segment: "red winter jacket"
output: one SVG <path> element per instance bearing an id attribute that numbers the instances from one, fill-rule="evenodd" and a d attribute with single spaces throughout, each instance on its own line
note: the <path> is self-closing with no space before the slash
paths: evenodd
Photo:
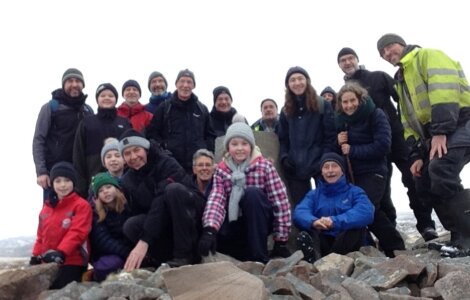
<path id="1" fill-rule="evenodd" d="M 153 114 L 145 110 L 145 108 L 142 104 L 138 103 L 131 107 L 124 102 L 118 107 L 117 112 L 118 116 L 120 116 L 129 119 L 131 123 L 133 128 L 137 131 L 142 132 L 150 123 L 153 117 Z"/>
<path id="2" fill-rule="evenodd" d="M 70 265 L 87 266 L 89 258 L 89 247 L 88 236 L 91 230 L 92 218 L 92 211 L 91 207 L 87 201 L 80 197 L 77 193 L 73 192 L 58 202 L 57 206 L 54 208 L 47 203 L 44 204 L 39 216 L 39 222 L 36 240 L 33 250 L 33 256 L 43 255 L 48 250 L 52 249 L 62 251 L 65 256 L 65 260 L 64 265 Z"/>

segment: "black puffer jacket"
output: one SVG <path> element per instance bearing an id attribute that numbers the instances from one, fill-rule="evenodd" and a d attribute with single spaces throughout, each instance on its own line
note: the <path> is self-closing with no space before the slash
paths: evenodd
<path id="1" fill-rule="evenodd" d="M 232 107 L 229 112 L 223 112 L 217 111 L 214 106 L 210 113 L 210 117 L 211 125 L 217 137 L 226 135 L 225 134 L 227 129 L 232 123 L 233 116 L 237 113 L 236 109 Z"/>

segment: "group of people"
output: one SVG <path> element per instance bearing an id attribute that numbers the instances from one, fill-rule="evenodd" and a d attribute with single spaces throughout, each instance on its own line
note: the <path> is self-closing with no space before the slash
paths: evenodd
<path id="1" fill-rule="evenodd" d="M 62 78 L 62 87 L 52 92 L 52 99 L 40 109 L 33 142 L 33 153 L 38 183 L 44 190 L 44 205 L 40 214 L 37 238 L 30 263 L 57 262 L 62 266 L 52 288 L 59 288 L 87 273 L 99 282 L 113 271 L 157 266 L 164 262 L 175 267 L 199 262 L 202 257 L 218 251 L 242 260 L 266 262 L 272 257 L 288 257 L 292 250 L 288 245 L 292 223 L 301 231 L 295 238 L 306 259 L 311 262 L 331 252 L 345 254 L 371 243 L 371 231 L 378 240 L 379 247 L 387 256 L 394 257 L 394 251 L 406 249 L 396 226 L 396 212 L 391 198 L 390 181 L 394 162 L 401 173 L 417 223 L 417 228 L 426 241 L 437 237 L 431 214 L 433 208 L 445 228 L 451 232 L 451 242 L 458 247 L 470 247 L 470 193 L 462 187 L 459 174 L 470 158 L 470 89 L 459 64 L 440 51 L 407 44 L 397 34 L 385 34 L 376 42 L 380 57 L 399 68 L 394 78 L 381 71 L 369 71 L 359 64 L 357 52 L 347 47 L 339 50 L 337 63 L 344 73 L 345 84 L 337 93 L 329 86 L 318 95 L 305 68 L 296 66 L 289 69 L 285 77 L 285 102 L 279 113 L 277 102 L 269 98 L 261 101 L 261 118 L 250 126 L 232 105 L 232 95 L 226 86 L 218 86 L 213 91 L 214 106 L 210 112 L 193 92 L 196 83 L 194 73 L 187 69 L 178 72 L 173 93 L 167 92 L 168 82 L 161 72 L 152 72 L 147 83 L 152 95 L 147 105 L 140 104 L 141 88 L 136 80 L 127 80 L 122 87 L 123 103 L 117 108 L 118 91 L 111 83 L 100 84 L 95 93 L 98 109 L 97 115 L 85 102 L 83 73 L 76 69 L 67 69 Z M 255 138 L 254 130 L 278 137 L 280 148 L 278 157 L 265 157 Z M 220 161 L 215 161 L 214 150 L 216 137 L 222 137 L 224 154 Z M 270 234 L 275 242 L 269 252 L 267 240 Z M 87 271 L 88 262 L 92 264 L 93 272 Z"/>

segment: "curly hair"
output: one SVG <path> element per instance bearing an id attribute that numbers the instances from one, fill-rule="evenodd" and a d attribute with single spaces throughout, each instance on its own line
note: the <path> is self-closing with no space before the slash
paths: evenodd
<path id="1" fill-rule="evenodd" d="M 97 196 L 95 203 L 95 209 L 98 215 L 98 222 L 102 222 L 106 217 L 107 213 L 109 210 L 114 211 L 118 213 L 121 213 L 124 209 L 127 202 L 127 200 L 125 196 L 121 190 L 115 186 L 116 190 L 116 196 L 114 200 L 112 202 L 108 203 L 103 203 Z"/>
<path id="2" fill-rule="evenodd" d="M 353 82 L 349 82 L 342 86 L 337 95 L 336 111 L 339 113 L 343 113 L 344 112 L 342 106 L 342 97 L 344 93 L 349 92 L 354 93 L 359 100 L 359 105 L 365 103 L 368 96 L 368 93 L 366 89 L 361 86 L 358 82 L 352 81 Z"/>
<path id="3" fill-rule="evenodd" d="M 316 91 L 312 86 L 310 78 L 307 78 L 307 85 L 304 94 L 305 95 L 307 111 L 312 112 L 319 112 L 319 97 Z M 297 105 L 295 100 L 297 96 L 287 87 L 285 93 L 285 99 L 284 108 L 285 115 L 292 118 L 297 110 Z"/>

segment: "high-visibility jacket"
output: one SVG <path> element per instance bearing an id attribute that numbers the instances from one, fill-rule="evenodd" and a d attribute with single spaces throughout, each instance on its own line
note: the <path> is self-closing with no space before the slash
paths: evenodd
<path id="1" fill-rule="evenodd" d="M 405 132 L 405 140 L 412 136 L 417 140 L 421 137 L 412 125 L 412 117 L 416 118 L 423 128 L 427 138 L 440 134 L 451 135 L 463 121 L 459 119 L 461 108 L 470 108 L 470 89 L 466 78 L 459 62 L 453 60 L 440 50 L 417 48 L 404 55 L 400 61 L 402 71 L 403 81 L 398 80 L 396 87 L 400 100 L 401 117 Z M 406 105 L 405 101 L 409 101 L 411 105 Z"/>

